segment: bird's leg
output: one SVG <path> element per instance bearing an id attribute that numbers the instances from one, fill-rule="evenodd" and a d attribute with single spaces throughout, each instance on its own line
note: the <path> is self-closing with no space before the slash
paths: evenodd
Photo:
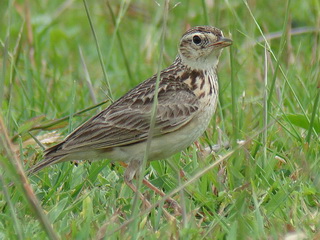
<path id="1" fill-rule="evenodd" d="M 172 198 L 170 197 L 166 199 L 166 202 L 169 203 L 169 206 L 172 206 L 176 215 L 181 215 L 182 211 L 182 209 L 178 203 Z M 158 194 L 163 197 L 167 196 L 166 195 L 163 191 L 155 186 L 150 182 L 144 178 L 143 180 L 143 184 Z"/>
<path id="2" fill-rule="evenodd" d="M 138 191 L 137 187 L 131 182 L 133 181 L 127 181 L 125 177 L 125 181 L 126 185 L 130 187 L 134 193 L 138 194 L 139 197 L 143 202 L 147 208 L 151 207 L 151 203 L 146 199 L 140 191 Z"/>
<path id="3" fill-rule="evenodd" d="M 136 174 L 139 170 L 141 165 L 140 161 L 136 161 L 132 160 L 127 166 L 125 173 L 124 178 L 125 183 L 131 188 L 133 192 L 138 194 L 140 199 L 141 199 L 148 209 L 151 205 L 150 203 L 140 192 L 137 188 L 132 182 L 132 181 Z"/>
<path id="4" fill-rule="evenodd" d="M 148 208 L 152 206 L 151 205 L 149 201 L 139 192 L 137 188 L 132 182 L 133 178 L 138 176 L 140 169 L 141 166 L 139 161 L 130 161 L 130 162 L 126 169 L 124 178 L 125 182 L 133 191 L 133 192 L 137 193 L 140 198 Z M 156 192 L 162 196 L 165 196 L 165 193 L 160 190 L 153 185 L 148 181 L 144 179 L 143 178 L 143 183 L 148 187 Z M 171 202 L 168 198 L 166 201 L 170 202 L 173 207 L 177 206 L 180 208 L 176 208 L 178 209 L 182 209 L 181 208 L 176 201 L 170 198 Z M 171 214 L 164 209 L 163 210 L 163 211 L 165 215 L 168 220 L 173 220 L 174 218 Z M 177 211 L 176 209 L 174 210 Z"/>
<path id="5" fill-rule="evenodd" d="M 138 194 L 140 198 L 143 202 L 147 208 L 151 208 L 152 205 L 151 204 L 138 190 L 136 186 L 130 181 L 126 181 L 125 179 L 125 182 L 133 191 L 134 192 Z M 176 219 L 167 211 L 168 210 L 162 209 L 162 210 L 163 212 L 168 221 L 172 221 Z"/>

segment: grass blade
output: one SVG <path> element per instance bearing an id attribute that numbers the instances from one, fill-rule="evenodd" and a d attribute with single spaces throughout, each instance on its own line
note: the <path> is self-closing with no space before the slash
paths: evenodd
<path id="1" fill-rule="evenodd" d="M 12 167 L 10 169 L 14 171 L 13 175 L 17 177 L 15 180 L 15 186 L 18 186 L 22 191 L 24 196 L 27 200 L 30 207 L 33 211 L 36 217 L 41 224 L 43 229 L 47 234 L 49 238 L 54 240 L 59 239 L 59 237 L 55 230 L 52 227 L 52 226 L 44 212 L 29 183 L 19 159 L 14 152 L 12 145 L 5 126 L 1 116 L 0 117 L 0 147 L 2 147 L 1 151 L 4 151 L 8 158 L 10 162 L 9 163 Z M 2 162 L 1 164 L 5 166 L 6 164 Z"/>
<path id="2" fill-rule="evenodd" d="M 100 46 L 98 41 L 96 33 L 94 28 L 89 10 L 87 4 L 86 0 L 83 0 L 83 1 L 87 15 L 92 33 L 94 38 L 98 54 L 101 67 L 101 68 L 103 72 L 104 79 L 106 83 L 107 87 L 108 94 L 107 96 L 113 103 L 113 96 L 111 88 L 105 67 L 105 66 L 101 52 Z"/>

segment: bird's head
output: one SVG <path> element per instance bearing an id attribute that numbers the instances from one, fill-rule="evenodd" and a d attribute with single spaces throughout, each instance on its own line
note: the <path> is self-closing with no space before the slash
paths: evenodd
<path id="1" fill-rule="evenodd" d="M 203 69 L 214 68 L 217 66 L 219 58 L 222 48 L 228 47 L 232 44 L 232 40 L 224 37 L 222 31 L 214 27 L 208 26 L 198 26 L 188 30 L 182 37 L 180 42 L 179 49 L 179 53 L 182 63 L 192 68 L 199 69 Z"/>

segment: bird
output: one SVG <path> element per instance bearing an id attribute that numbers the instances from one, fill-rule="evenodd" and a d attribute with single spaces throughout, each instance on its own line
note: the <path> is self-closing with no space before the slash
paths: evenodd
<path id="1" fill-rule="evenodd" d="M 159 73 L 159 84 L 157 90 L 157 109 L 155 113 L 155 123 L 148 156 L 148 161 L 165 159 L 185 149 L 198 139 L 206 130 L 217 106 L 219 90 L 217 75 L 217 67 L 222 49 L 231 45 L 233 41 L 225 37 L 220 29 L 212 26 L 198 26 L 188 29 L 182 36 L 178 48 L 178 53 L 172 64 Z M 114 162 L 120 161 L 126 163 L 127 167 L 124 174 L 124 179 L 127 184 L 132 187 L 132 181 L 140 172 L 145 153 L 150 126 L 152 109 L 155 97 L 157 74 L 151 77 L 138 85 L 98 114 L 92 117 L 73 131 L 61 142 L 45 150 L 43 159 L 30 168 L 28 173 L 33 174 L 48 166 L 66 161 L 83 160 L 98 160 L 109 159 Z"/>

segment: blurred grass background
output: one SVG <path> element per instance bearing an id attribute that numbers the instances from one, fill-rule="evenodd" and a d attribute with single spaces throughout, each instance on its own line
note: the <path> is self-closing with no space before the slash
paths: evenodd
<path id="1" fill-rule="evenodd" d="M 211 0 L 193 1 L 176 1 L 170 0 L 164 48 L 163 68 L 171 64 L 177 53 L 177 45 L 182 34 L 190 27 L 198 25 L 214 25 L 235 41 L 232 48 L 223 51 L 219 64 L 220 104 L 205 135 L 199 141 L 199 146 L 194 145 L 165 161 L 152 162 L 146 171 L 148 179 L 167 193 L 199 172 L 235 148 L 237 140 L 253 139 L 224 162 L 187 186 L 183 194 L 177 194 L 173 197 L 186 208 L 185 215 L 172 222 L 166 220 L 158 207 L 141 217 L 135 216 L 138 221 L 122 226 L 131 217 L 133 192 L 123 183 L 124 168 L 117 164 L 111 165 L 108 161 L 79 163 L 78 167 L 66 163 L 48 168 L 28 179 L 52 228 L 62 239 L 115 238 L 136 239 L 284 239 L 292 234 L 299 239 L 320 239 L 320 175 L 320 148 L 319 143 L 320 121 L 319 101 L 320 83 L 320 50 L 319 46 L 320 16 L 320 5 L 318 0 L 302 1 L 215 1 Z M 47 146 L 64 138 L 67 134 L 98 111 L 109 105 L 110 101 L 96 108 L 88 109 L 104 101 L 118 98 L 157 71 L 160 53 L 160 38 L 162 33 L 164 1 L 96 1 L 87 3 L 102 55 L 100 59 L 84 5 L 81 0 L 33 1 L 2 0 L 0 4 L 0 115 L 4 122 L 2 129 L 7 131 L 13 144 L 12 154 L 18 156 L 26 170 L 42 157 L 42 149 L 34 139 Z M 19 188 L 7 186 L 14 179 L 14 168 L 10 163 L 9 148 L 3 144 L 0 148 L 1 175 L 0 214 L 0 239 L 43 239 L 47 234 Z M 216 143 L 230 143 L 232 148 L 223 148 L 211 155 L 206 151 Z M 142 190 L 153 203 L 161 198 L 144 188 Z M 104 76 L 101 59 L 106 72 Z M 88 110 L 74 116 L 83 109 Z"/>

